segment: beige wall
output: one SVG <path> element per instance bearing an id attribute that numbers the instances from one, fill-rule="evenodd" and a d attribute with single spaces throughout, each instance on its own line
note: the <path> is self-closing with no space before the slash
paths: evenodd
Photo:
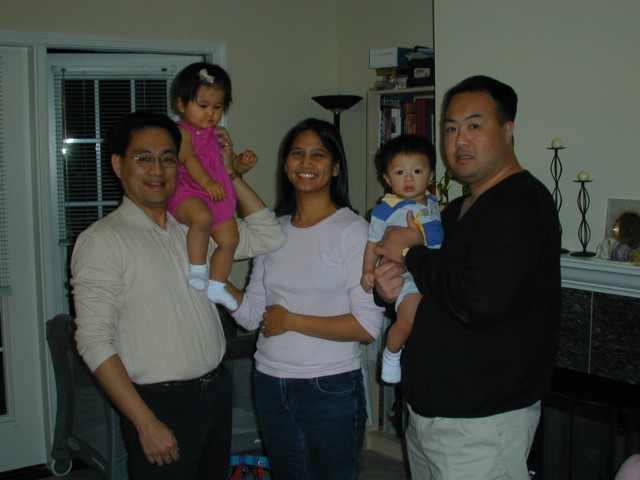
<path id="1" fill-rule="evenodd" d="M 93 0 L 2 0 L 0 29 L 13 30 L 203 41 L 221 41 L 227 44 L 228 69 L 232 77 L 234 101 L 230 111 L 228 124 L 237 148 L 253 148 L 260 155 L 260 162 L 247 177 L 269 206 L 275 203 L 276 164 L 279 144 L 288 129 L 301 119 L 312 115 L 332 121 L 332 115 L 311 100 L 311 96 L 338 93 L 364 95 L 375 79 L 375 72 L 368 68 L 368 49 L 395 46 L 432 45 L 432 0 L 268 0 L 189 0 L 181 3 L 170 0 L 99 1 Z M 365 101 L 342 114 L 342 131 L 349 160 L 352 202 L 357 209 L 364 211 Z M 245 267 L 236 266 L 234 277 L 237 281 L 245 274 Z M 50 14 L 54 4 L 57 14 Z"/>
<path id="2" fill-rule="evenodd" d="M 332 115 L 311 100 L 312 96 L 337 92 L 364 95 L 375 79 L 375 73 L 368 68 L 368 49 L 395 46 L 432 45 L 432 0 L 187 0 L 183 2 L 172 0 L 1 0 L 0 5 L 0 30 L 4 33 L 16 31 L 103 36 L 132 37 L 131 48 L 135 49 L 135 38 L 203 42 L 227 42 L 227 64 L 234 86 L 234 101 L 227 121 L 237 148 L 253 148 L 262 159 L 247 178 L 269 206 L 275 203 L 276 157 L 281 140 L 288 129 L 304 117 L 314 116 L 331 120 Z M 351 172 L 351 198 L 355 207 L 362 211 L 364 206 L 365 106 L 364 101 L 343 115 L 342 126 Z M 40 318 L 50 318 L 63 301 L 51 292 L 61 290 L 50 288 L 57 280 L 53 250 L 57 247 L 45 235 L 41 237 L 42 250 L 30 248 L 28 254 L 30 259 L 35 249 L 37 267 L 29 275 L 39 280 L 28 290 L 39 300 Z M 42 326 L 31 323 L 31 337 L 39 340 L 43 398 L 49 405 L 45 409 L 45 434 L 32 430 L 32 445 L 42 450 L 39 457 L 46 458 L 55 408 L 53 381 Z M 40 197 L 34 193 L 32 203 L 24 202 L 26 211 L 31 209 L 34 228 L 47 232 L 47 228 L 38 229 Z M 48 165 L 37 165 L 26 162 L 33 185 L 43 187 L 38 170 L 48 171 Z M 231 278 L 240 285 L 248 271 L 248 263 L 236 264 Z M 37 381 L 38 373 L 27 368 L 23 362 L 20 377 Z M 25 246 L 38 241 L 24 238 Z M 47 202 L 48 191 L 41 194 Z"/>
<path id="3" fill-rule="evenodd" d="M 519 111 L 516 123 L 516 151 L 522 164 L 536 175 L 552 190 L 553 184 L 549 170 L 552 153 L 546 149 L 554 137 L 562 137 L 567 148 L 559 153 L 564 170 L 560 185 L 564 200 L 561 212 L 564 246 L 572 250 L 581 249 L 577 233 L 580 217 L 576 203 L 578 186 L 574 181 L 581 170 L 587 170 L 595 180 L 587 186 L 592 201 L 587 216 L 593 234 L 588 248 L 593 251 L 605 235 L 607 198 L 640 199 L 637 134 L 637 118 L 640 107 L 638 88 L 640 80 L 640 30 L 637 25 L 640 14 L 640 3 L 635 0 L 616 0 L 612 2 L 597 0 L 564 1 L 552 0 L 434 0 L 435 44 L 438 61 L 436 81 L 440 95 L 449 87 L 466 76 L 481 73 L 493 76 L 512 85 L 520 95 Z"/>
<path id="4" fill-rule="evenodd" d="M 344 1 L 328 0 L 191 0 L 184 2 L 169 0 L 102 1 L 90 0 L 3 0 L 0 29 L 143 37 L 152 38 L 226 42 L 228 47 L 228 67 L 234 86 L 234 100 L 229 117 L 229 125 L 237 146 L 256 149 L 262 160 L 248 179 L 260 179 L 253 184 L 270 205 L 275 201 L 275 165 L 278 146 L 287 129 L 300 119 L 311 115 L 332 120 L 332 115 L 309 98 L 315 95 L 342 93 L 363 95 L 375 79 L 375 73 L 368 68 L 368 52 L 370 48 L 432 44 L 431 0 Z M 359 209 L 364 203 L 364 179 L 358 175 L 364 156 L 364 101 L 343 115 L 343 132 L 353 172 L 352 200 Z M 50 14 L 54 4 L 57 14 Z"/>
<path id="5" fill-rule="evenodd" d="M 368 69 L 369 59 L 369 50 L 374 48 L 426 46 L 433 46 L 433 33 L 432 0 L 347 0 L 338 2 L 338 43 L 337 60 L 339 93 L 364 95 L 376 79 L 375 70 Z M 351 198 L 354 205 L 363 215 L 365 208 L 365 189 L 364 166 L 366 150 L 365 145 L 365 104 L 364 100 L 351 109 L 341 114 L 341 129 L 349 157 Z"/>
<path id="6" fill-rule="evenodd" d="M 2 0 L 0 29 L 182 39 L 228 43 L 228 66 L 234 82 L 235 101 L 228 121 L 237 146 L 258 150 L 262 160 L 249 178 L 270 205 L 275 201 L 275 168 L 278 145 L 287 129 L 298 120 L 309 115 L 332 118 L 309 98 L 314 95 L 332 93 L 364 94 L 376 76 L 368 67 L 368 49 L 392 46 L 435 45 L 438 59 L 436 73 L 438 95 L 460 78 L 480 72 L 498 77 L 512 84 L 521 96 L 516 136 L 520 161 L 551 187 L 548 144 L 556 135 L 564 138 L 567 149 L 561 152 L 564 170 L 560 186 L 565 200 L 560 216 L 565 229 L 565 246 L 578 249 L 577 228 L 579 219 L 575 199 L 578 188 L 572 181 L 580 170 L 589 170 L 595 181 L 588 186 L 592 201 L 588 216 L 593 231 L 592 248 L 604 234 L 607 197 L 638 198 L 634 140 L 637 136 L 633 116 L 640 108 L 640 96 L 635 94 L 640 74 L 637 56 L 640 40 L 636 20 L 640 15 L 640 4 L 634 0 L 617 0 L 608 4 L 597 0 L 566 1 L 546 0 L 435 0 L 433 15 L 430 0 L 268 0 L 193 0 L 181 3 L 165 0 L 112 1 L 107 4 L 93 0 Z M 362 211 L 364 203 L 364 101 L 342 114 L 342 129 L 350 161 L 352 202 Z M 56 16 L 50 13 L 55 4 Z"/>
<path id="7" fill-rule="evenodd" d="M 228 123 L 237 148 L 253 148 L 260 156 L 261 161 L 249 178 L 260 178 L 254 186 L 270 205 L 275 201 L 273 176 L 277 146 L 287 128 L 302 117 L 319 113 L 308 96 L 336 83 L 335 41 L 336 37 L 335 2 L 313 2 L 292 0 L 260 1 L 237 0 L 231 1 L 189 1 L 147 0 L 125 1 L 66 0 L 53 2 L 46 0 L 3 0 L 0 22 L 1 29 L 142 37 L 147 38 L 226 42 L 228 65 L 233 84 L 234 102 L 230 111 Z M 52 17 L 50 10 L 54 2 L 58 13 Z"/>

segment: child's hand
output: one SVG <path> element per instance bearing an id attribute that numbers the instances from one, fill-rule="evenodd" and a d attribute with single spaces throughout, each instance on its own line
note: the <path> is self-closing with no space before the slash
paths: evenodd
<path id="1" fill-rule="evenodd" d="M 215 202 L 223 201 L 226 197 L 226 193 L 224 189 L 221 184 L 211 179 L 202 186 L 203 190 L 207 193 L 210 199 Z"/>
<path id="2" fill-rule="evenodd" d="M 375 281 L 373 272 L 367 272 L 362 275 L 361 280 L 361 285 L 363 289 L 366 293 L 372 293 L 373 291 Z"/>
<path id="3" fill-rule="evenodd" d="M 258 160 L 258 156 L 254 152 L 250 150 L 246 150 L 239 155 L 235 157 L 234 162 L 234 170 L 240 174 L 243 174 L 250 170 L 256 164 Z"/>

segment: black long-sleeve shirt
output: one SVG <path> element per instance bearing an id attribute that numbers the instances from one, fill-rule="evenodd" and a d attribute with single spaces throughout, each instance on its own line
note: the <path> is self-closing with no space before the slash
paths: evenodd
<path id="1" fill-rule="evenodd" d="M 510 176 L 481 195 L 463 217 L 459 218 L 463 197 L 456 199 L 442 213 L 445 236 L 441 250 L 432 250 L 420 246 L 412 248 L 406 256 L 406 264 L 424 298 L 419 306 L 411 335 L 404 348 L 402 386 L 406 399 L 416 413 L 431 417 L 481 417 L 526 407 L 541 399 L 549 383 L 556 357 L 560 310 L 560 228 L 555 204 L 547 188 L 528 172 L 524 171 Z"/>

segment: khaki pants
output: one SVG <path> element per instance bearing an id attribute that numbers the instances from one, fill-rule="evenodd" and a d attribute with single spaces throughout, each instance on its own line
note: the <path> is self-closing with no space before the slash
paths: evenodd
<path id="1" fill-rule="evenodd" d="M 409 422 L 406 433 L 407 450 L 412 478 L 418 480 L 529 480 L 528 470 L 526 462 L 540 417 L 540 401 L 529 407 L 492 416 L 477 418 L 459 418 L 423 417 L 417 414 L 409 407 Z"/>

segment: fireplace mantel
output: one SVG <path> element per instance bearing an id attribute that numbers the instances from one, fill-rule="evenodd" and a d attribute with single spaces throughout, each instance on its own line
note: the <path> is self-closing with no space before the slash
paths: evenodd
<path id="1" fill-rule="evenodd" d="M 640 266 L 627 263 L 593 258 L 574 257 L 564 253 L 561 257 L 562 287 L 640 298 Z"/>

